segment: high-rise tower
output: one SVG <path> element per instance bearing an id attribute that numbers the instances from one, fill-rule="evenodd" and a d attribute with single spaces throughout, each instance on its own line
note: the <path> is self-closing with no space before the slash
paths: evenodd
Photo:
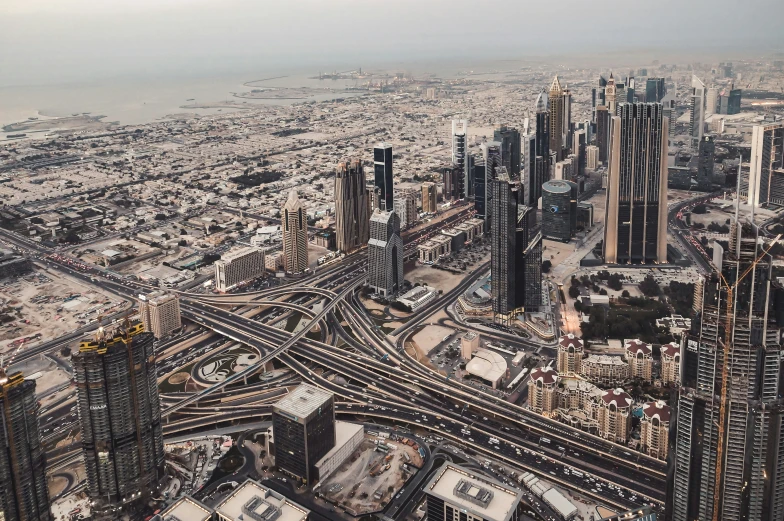
<path id="1" fill-rule="evenodd" d="M 335 215 L 336 245 L 337 249 L 343 252 L 351 252 L 367 244 L 369 237 L 370 202 L 361 160 L 355 159 L 349 163 L 341 162 L 337 168 L 335 178 Z"/>
<path id="2" fill-rule="evenodd" d="M 9 521 L 49 521 L 53 519 L 51 515 L 45 469 L 45 456 L 41 443 L 38 424 L 38 403 L 36 398 L 34 381 L 24 379 L 21 373 L 17 372 L 7 375 L 0 366 L 0 518 Z"/>
<path id="3" fill-rule="evenodd" d="M 483 158 L 484 170 L 483 174 L 484 180 L 484 197 L 483 205 L 484 211 L 485 229 L 489 231 L 493 208 L 492 205 L 492 194 L 491 183 L 496 178 L 498 169 L 502 167 L 501 143 L 494 141 L 482 143 L 481 148 Z M 476 199 L 475 201 L 478 208 L 480 195 L 477 189 Z M 476 214 L 479 215 L 478 209 Z"/>
<path id="4" fill-rule="evenodd" d="M 781 287 L 772 275 L 772 259 L 766 252 L 767 245 L 755 224 L 738 222 L 737 216 L 731 226 L 729 248 L 725 251 L 717 242 L 714 251 L 714 273 L 704 279 L 695 293 L 698 318 L 686 340 L 682 383 L 677 404 L 673 472 L 668 507 L 671 521 L 711 520 L 734 521 L 772 521 L 784 519 L 784 417 L 781 397 L 784 385 L 782 366 L 781 326 L 784 322 Z"/>
<path id="5" fill-rule="evenodd" d="M 465 199 L 468 195 L 467 191 L 469 186 L 469 167 L 467 159 L 467 119 L 452 120 L 452 164 L 457 165 L 462 173 L 462 177 L 457 177 L 454 184 L 457 186 L 457 193 L 454 198 L 459 199 Z"/>
<path id="6" fill-rule="evenodd" d="M 404 274 L 403 256 L 404 252 L 403 242 L 400 236 L 400 219 L 394 211 L 384 212 L 376 210 L 370 219 L 370 239 L 368 245 L 368 286 L 376 292 L 384 296 L 391 296 L 397 294 L 402 286 Z"/>
<path id="7" fill-rule="evenodd" d="M 772 203 L 776 205 L 784 205 L 784 123 L 779 122 L 765 125 L 754 125 L 752 133 L 752 143 L 751 160 L 749 176 L 748 199 L 749 204 L 756 206 L 766 206 Z"/>
<path id="8" fill-rule="evenodd" d="M 695 75 L 693 75 L 691 84 L 690 111 L 690 124 L 689 129 L 691 140 L 691 148 L 696 151 L 703 136 L 705 116 L 706 96 L 706 89 L 704 83 Z"/>
<path id="9" fill-rule="evenodd" d="M 380 204 L 379 208 L 383 211 L 393 211 L 393 198 L 394 194 L 393 173 L 393 161 L 392 144 L 381 143 L 374 146 L 374 179 L 375 187 L 379 190 L 380 200 Z"/>
<path id="10" fill-rule="evenodd" d="M 307 216 L 295 190 L 291 190 L 281 211 L 284 266 L 286 272 L 296 274 L 303 273 L 308 266 L 308 245 Z"/>
<path id="11" fill-rule="evenodd" d="M 610 117 L 611 118 L 616 115 L 618 102 L 617 95 L 617 88 L 615 80 L 612 73 L 606 83 L 605 90 L 605 103 L 608 109 Z"/>
<path id="12" fill-rule="evenodd" d="M 564 157 L 564 151 L 565 143 L 564 138 L 565 104 L 564 93 L 558 78 L 556 75 L 551 85 L 548 93 L 549 111 L 549 150 L 556 153 L 556 162 L 561 161 Z"/>
<path id="13" fill-rule="evenodd" d="M 494 141 L 499 142 L 500 144 L 502 164 L 506 169 L 512 180 L 520 180 L 521 166 L 521 139 L 520 132 L 516 129 L 512 127 L 508 127 L 504 125 L 494 131 Z"/>
<path id="14" fill-rule="evenodd" d="M 126 324 L 122 332 L 109 339 L 100 337 L 94 342 L 82 342 L 72 359 L 77 392 L 77 407 L 81 429 L 82 444 L 89 494 L 94 503 L 94 510 L 111 519 L 118 519 L 118 511 L 132 511 L 154 491 L 163 475 L 164 457 L 161 422 L 161 412 L 156 375 L 152 333 L 141 332 L 142 324 L 132 327 Z"/>
<path id="15" fill-rule="evenodd" d="M 528 182 L 526 194 L 527 198 L 527 204 L 535 209 L 538 207 L 538 202 L 542 195 L 542 184 L 548 180 L 550 176 L 549 118 L 547 95 L 543 89 L 537 98 L 535 108 L 536 115 L 535 126 L 535 133 L 532 139 L 528 141 Z"/>
<path id="16" fill-rule="evenodd" d="M 606 223 L 604 245 L 605 262 L 615 264 L 666 262 L 667 258 L 666 226 L 667 188 L 668 121 L 664 119 L 661 104 L 651 103 L 622 104 L 612 122 L 611 153 L 608 178 Z"/>

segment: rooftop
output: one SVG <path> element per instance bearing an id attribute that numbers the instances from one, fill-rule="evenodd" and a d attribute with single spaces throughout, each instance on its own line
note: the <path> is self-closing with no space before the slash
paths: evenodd
<path id="1" fill-rule="evenodd" d="M 425 488 L 425 492 L 441 499 L 487 521 L 508 521 L 512 516 L 521 500 L 522 494 L 519 490 L 508 487 L 499 482 L 485 476 L 476 474 L 472 471 L 447 462 L 434 476 Z"/>
<path id="2" fill-rule="evenodd" d="M 261 252 L 264 251 L 259 248 L 250 246 L 248 247 L 244 247 L 232 250 L 223 255 L 220 260 L 215 262 L 229 263 L 232 262 L 249 254 Z"/>
<path id="3" fill-rule="evenodd" d="M 499 380 L 506 374 L 507 366 L 506 360 L 498 353 L 484 349 L 480 349 L 475 352 L 474 356 L 466 365 L 466 371 L 473 375 L 481 378 L 487 381 L 494 382 Z"/>
<path id="4" fill-rule="evenodd" d="M 333 394 L 308 384 L 302 384 L 275 404 L 273 408 L 296 417 L 303 418 L 307 417 L 333 398 Z"/>
<path id="5" fill-rule="evenodd" d="M 632 403 L 632 399 L 629 394 L 619 387 L 618 389 L 612 389 L 605 392 L 602 396 L 603 401 L 608 405 L 614 404 L 619 408 L 625 408 L 629 407 Z"/>
<path id="6" fill-rule="evenodd" d="M 671 357 L 680 356 L 680 347 L 677 343 L 673 343 L 663 344 L 661 347 L 661 355 Z"/>
<path id="7" fill-rule="evenodd" d="M 664 402 L 660 400 L 645 403 L 642 408 L 642 410 L 645 416 L 651 419 L 657 418 L 662 422 L 669 422 L 671 415 L 671 408 Z"/>
<path id="8" fill-rule="evenodd" d="M 549 385 L 554 384 L 557 380 L 558 374 L 552 367 L 546 366 L 548 367 L 544 367 L 536 368 L 531 371 L 530 379 L 535 382 L 536 381 L 541 380 L 544 385 Z"/>
<path id="9" fill-rule="evenodd" d="M 570 333 L 559 338 L 559 345 L 563 347 L 567 348 L 571 346 L 582 349 L 584 344 L 582 339 L 577 338 L 574 334 Z"/>
<path id="10" fill-rule="evenodd" d="M 212 519 L 213 511 L 204 505 L 188 496 L 184 496 L 177 500 L 160 514 L 164 521 L 208 521 Z"/>
<path id="11" fill-rule="evenodd" d="M 236 489 L 216 507 L 216 512 L 230 521 L 303 521 L 308 517 L 310 511 L 290 501 L 280 494 L 267 488 L 252 480 L 247 480 Z"/>

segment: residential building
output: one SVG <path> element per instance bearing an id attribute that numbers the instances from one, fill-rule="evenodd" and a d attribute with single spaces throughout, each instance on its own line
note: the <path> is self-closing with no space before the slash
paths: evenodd
<path id="1" fill-rule="evenodd" d="M 668 452 L 668 440 L 671 412 L 670 407 L 662 401 L 654 401 L 645 403 L 642 408 L 641 435 L 640 441 L 644 452 L 651 456 L 662 460 L 666 460 Z"/>
<path id="2" fill-rule="evenodd" d="M 564 125 L 566 108 L 565 103 L 564 92 L 557 75 L 551 84 L 548 95 L 549 111 L 549 151 L 556 153 L 556 162 L 561 161 L 565 156 L 565 149 L 566 145 L 564 137 L 565 133 Z"/>
<path id="3" fill-rule="evenodd" d="M 395 196 L 394 201 L 394 211 L 397 215 L 400 221 L 400 229 L 403 230 L 412 226 L 418 220 L 418 216 L 416 198 L 414 194 L 410 192 L 402 192 Z"/>
<path id="4" fill-rule="evenodd" d="M 465 515 L 465 520 L 476 521 L 517 521 L 521 514 L 522 492 L 493 479 L 447 461 L 436 472 L 423 489 L 425 496 L 428 521 L 455 521 Z"/>
<path id="5" fill-rule="evenodd" d="M 275 464 L 280 471 L 305 484 L 315 484 L 319 479 L 316 464 L 336 445 L 334 402 L 333 394 L 309 384 L 302 384 L 272 406 L 272 420 Z"/>
<path id="6" fill-rule="evenodd" d="M 595 145 L 590 145 L 586 147 L 586 165 L 587 169 L 592 170 L 597 170 L 601 164 L 599 151 L 600 151 L 599 147 Z"/>
<path id="7" fill-rule="evenodd" d="M 653 364 L 652 351 L 651 347 L 638 339 L 626 341 L 624 346 L 626 359 L 629 366 L 629 376 L 632 378 L 639 378 L 647 382 L 652 381 L 652 368 Z"/>
<path id="8" fill-rule="evenodd" d="M 448 237 L 441 235 L 439 235 L 416 246 L 419 253 L 419 261 L 425 264 L 431 264 L 439 261 L 441 257 L 450 256 L 452 249 L 452 240 Z"/>
<path id="9" fill-rule="evenodd" d="M 374 184 L 379 192 L 379 204 L 378 208 L 384 211 L 392 211 L 394 207 L 393 204 L 394 192 L 393 169 L 393 161 L 392 144 L 380 143 L 374 147 Z"/>
<path id="10" fill-rule="evenodd" d="M 288 198 L 281 211 L 282 224 L 283 228 L 282 232 L 283 244 L 284 268 L 287 273 L 300 274 L 308 268 L 308 241 L 307 216 L 295 190 L 291 190 Z"/>
<path id="11" fill-rule="evenodd" d="M 567 376 L 578 375 L 582 373 L 582 360 L 584 352 L 584 343 L 582 339 L 578 338 L 573 333 L 569 333 L 559 338 L 557 354 L 557 370 L 559 374 Z"/>
<path id="12" fill-rule="evenodd" d="M 283 495 L 255 481 L 248 479 L 237 487 L 215 507 L 216 521 L 306 521 L 310 514 L 309 510 L 290 500 Z M 180 521 L 191 521 L 189 517 Z"/>
<path id="13" fill-rule="evenodd" d="M 531 372 L 528 383 L 528 408 L 533 411 L 548 417 L 552 416 L 558 406 L 558 373 L 551 367 L 547 366 L 533 369 Z"/>
<path id="14" fill-rule="evenodd" d="M 126 324 L 118 334 L 108 337 L 101 328 L 95 342 L 81 342 L 78 352 L 71 356 L 77 395 L 77 406 L 88 493 L 92 501 L 92 512 L 111 519 L 120 518 L 119 512 L 133 512 L 156 492 L 159 483 L 164 474 L 164 453 L 161 420 L 161 406 L 158 392 L 153 333 L 143 332 L 142 324 L 131 326 Z"/>
<path id="15" fill-rule="evenodd" d="M 394 295 L 400 291 L 404 278 L 404 264 L 403 260 L 404 248 L 400 233 L 400 222 L 395 212 L 383 212 L 376 210 L 371 218 L 370 225 L 370 239 L 368 245 L 368 285 L 375 292 L 386 297 Z"/>
<path id="16" fill-rule="evenodd" d="M 221 292 L 226 292 L 244 283 L 260 277 L 264 274 L 265 268 L 265 253 L 263 249 L 251 246 L 237 249 L 224 254 L 221 259 L 215 261 L 215 279 L 216 289 Z"/>
<path id="17" fill-rule="evenodd" d="M 618 116 L 613 117 L 610 166 L 608 179 L 604 252 L 605 263 L 612 264 L 666 263 L 667 259 L 667 187 L 668 121 L 663 118 L 661 104 L 624 103 L 619 105 Z M 647 161 L 633 161 L 640 157 L 647 157 Z"/>
<path id="18" fill-rule="evenodd" d="M 457 201 L 460 197 L 459 181 L 464 177 L 464 172 L 463 167 L 453 164 L 444 168 L 442 177 L 443 189 L 443 198 L 444 202 L 452 202 Z"/>
<path id="19" fill-rule="evenodd" d="M 680 384 L 680 379 L 681 349 L 679 345 L 675 343 L 668 343 L 661 346 L 661 377 L 663 385 L 668 385 L 672 384 L 676 386 Z"/>
<path id="20" fill-rule="evenodd" d="M 435 184 L 431 182 L 424 182 L 422 185 L 422 211 L 425 213 L 435 214 L 438 210 L 437 199 L 437 188 Z"/>
<path id="21" fill-rule="evenodd" d="M 471 166 L 467 160 L 467 119 L 452 120 L 452 156 L 451 160 L 452 164 L 457 166 L 463 175 L 457 175 L 453 173 L 456 177 L 457 194 L 455 196 L 456 199 L 464 199 L 468 197 L 467 191 L 471 185 L 469 181 Z"/>
<path id="22" fill-rule="evenodd" d="M 179 302 L 179 298 L 177 294 L 169 293 L 162 291 L 157 291 L 144 295 L 139 295 L 139 312 L 144 329 L 152 333 L 157 340 L 165 337 L 177 330 L 182 326 Z"/>
<path id="23" fill-rule="evenodd" d="M 597 384 L 608 386 L 612 386 L 620 384 L 629 379 L 629 363 L 619 356 L 601 355 L 591 354 L 582 360 L 581 364 L 582 368 L 582 376 L 588 380 Z"/>
<path id="24" fill-rule="evenodd" d="M 36 385 L 34 380 L 25 379 L 19 371 L 7 375 L 0 365 L 0 519 L 11 521 L 19 520 L 32 521 L 54 521 L 50 508 L 46 471 L 46 457 L 41 441 L 38 422 L 39 406 L 35 391 Z"/>
<path id="25" fill-rule="evenodd" d="M 700 141 L 702 140 L 704 129 L 706 98 L 706 89 L 704 83 L 695 75 L 693 74 L 691 84 L 690 111 L 689 133 L 691 140 L 691 146 L 693 150 L 697 150 Z"/>
<path id="26" fill-rule="evenodd" d="M 624 445 L 627 441 L 631 431 L 631 427 L 632 413 L 631 408 L 633 401 L 629 394 L 619 388 L 606 391 L 602 394 L 601 401 L 597 410 L 597 416 L 599 436 Z"/>
<path id="27" fill-rule="evenodd" d="M 502 164 L 507 170 L 507 172 L 512 180 L 522 181 L 521 174 L 521 168 L 522 164 L 521 159 L 522 153 L 521 148 L 522 144 L 520 132 L 516 129 L 504 125 L 494 130 L 494 136 L 493 140 L 501 144 L 500 148 Z"/>
<path id="28" fill-rule="evenodd" d="M 784 351 L 781 344 L 780 284 L 772 278 L 772 257 L 765 253 L 766 241 L 756 225 L 736 220 L 732 223 L 728 249 L 720 253 L 714 264 L 724 279 L 718 284 L 716 272 L 707 276 L 700 287 L 701 315 L 696 331 L 686 337 L 681 383 L 676 413 L 672 487 L 669 500 L 672 521 L 719 518 L 725 521 L 771 521 L 784 519 L 784 438 L 781 434 L 784 423 L 780 402 Z"/>
<path id="29" fill-rule="evenodd" d="M 543 238 L 565 242 L 569 242 L 576 232 L 577 220 L 578 188 L 577 184 L 569 181 L 553 180 L 543 183 L 542 192 L 542 224 L 541 231 Z"/>
<path id="30" fill-rule="evenodd" d="M 341 162 L 337 168 L 335 178 L 335 234 L 336 248 L 342 252 L 350 253 L 366 245 L 369 239 L 370 197 L 367 189 L 363 166 L 361 160 L 355 159 L 350 162 Z"/>
<path id="31" fill-rule="evenodd" d="M 779 206 L 784 204 L 784 121 L 765 125 L 754 125 L 752 133 L 752 145 L 748 187 L 748 202 L 756 207 L 767 206 L 771 204 Z"/>

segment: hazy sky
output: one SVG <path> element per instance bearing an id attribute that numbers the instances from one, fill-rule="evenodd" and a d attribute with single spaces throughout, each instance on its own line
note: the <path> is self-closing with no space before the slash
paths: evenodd
<path id="1" fill-rule="evenodd" d="M 502 59 L 553 54 L 572 55 L 643 49 L 724 50 L 734 47 L 763 54 L 784 50 L 784 0 L 435 0 L 0 0 L 0 85 L 61 82 L 105 76 L 180 74 L 206 75 L 250 71 L 273 71 L 282 66 L 330 68 L 348 64 L 370 67 L 386 62 L 443 59 L 478 61 L 482 55 Z"/>

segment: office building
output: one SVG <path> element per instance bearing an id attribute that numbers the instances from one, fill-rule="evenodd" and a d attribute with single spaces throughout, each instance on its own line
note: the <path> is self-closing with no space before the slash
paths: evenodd
<path id="1" fill-rule="evenodd" d="M 119 519 L 119 512 L 133 512 L 157 490 L 158 483 L 164 474 L 164 454 L 161 421 L 161 406 L 158 392 L 153 333 L 142 332 L 142 325 L 131 326 L 127 323 L 118 334 L 109 337 L 101 328 L 95 342 L 81 342 L 78 352 L 71 356 L 77 392 L 77 407 L 82 439 L 82 450 L 87 480 L 87 489 L 93 504 L 93 512 L 111 519 Z"/>
<path id="2" fill-rule="evenodd" d="M 522 492 L 493 479 L 447 461 L 436 472 L 423 489 L 425 496 L 428 521 L 452 521 L 464 519 L 474 521 L 517 521 L 521 513 Z"/>
<path id="3" fill-rule="evenodd" d="M 163 338 L 180 329 L 182 325 L 180 308 L 178 295 L 161 291 L 156 291 L 145 295 L 139 295 L 139 313 L 145 331 L 151 332 L 157 340 Z"/>
<path id="4" fill-rule="evenodd" d="M 398 293 L 402 287 L 404 272 L 403 258 L 404 248 L 400 233 L 400 221 L 395 212 L 383 212 L 376 210 L 371 218 L 370 225 L 370 239 L 368 245 L 368 285 L 375 292 L 386 297 L 392 296 Z"/>
<path id="5" fill-rule="evenodd" d="M 667 192 L 668 122 L 663 117 L 661 104 L 620 104 L 618 116 L 613 117 L 610 162 L 607 193 L 607 205 L 604 250 L 605 262 L 610 264 L 665 263 L 667 258 L 666 224 Z M 632 160 L 641 157 L 649 158 L 645 162 Z"/>
<path id="6" fill-rule="evenodd" d="M 176 501 L 159 513 L 152 517 L 150 521 L 212 521 L 214 516 L 214 510 L 189 496 L 184 496 L 177 499 Z"/>
<path id="7" fill-rule="evenodd" d="M 592 88 L 592 122 L 596 123 L 596 111 L 598 107 L 606 104 L 606 99 L 605 92 L 607 81 L 604 77 L 600 75 L 597 81 L 596 86 Z"/>
<path id="8" fill-rule="evenodd" d="M 453 202 L 461 199 L 460 194 L 460 188 L 457 183 L 464 178 L 464 169 L 458 165 L 454 164 L 443 169 L 442 181 L 443 185 L 443 202 Z"/>
<path id="9" fill-rule="evenodd" d="M 455 183 L 457 187 L 456 199 L 464 199 L 468 197 L 467 191 L 471 185 L 470 180 L 470 170 L 472 166 L 468 163 L 467 126 L 467 120 L 452 120 L 452 156 L 451 160 L 452 164 L 457 166 L 463 175 L 454 174 L 456 177 Z"/>
<path id="10" fill-rule="evenodd" d="M 521 155 L 522 157 L 521 148 L 522 145 L 520 132 L 516 129 L 512 127 L 508 127 L 504 125 L 494 130 L 494 141 L 500 143 L 501 159 L 502 164 L 507 170 L 511 180 L 521 180 Z"/>
<path id="11" fill-rule="evenodd" d="M 482 159 L 476 161 L 473 167 L 473 188 L 475 214 L 476 218 L 486 221 L 489 215 L 487 205 L 487 186 L 485 180 L 485 176 L 486 170 L 484 161 Z"/>
<path id="12" fill-rule="evenodd" d="M 575 156 L 575 175 L 579 177 L 584 177 L 586 168 L 587 140 L 588 136 L 587 129 L 578 129 L 573 132 L 571 136 L 571 147 L 572 155 Z"/>
<path id="13" fill-rule="evenodd" d="M 535 111 L 536 109 L 535 132 L 532 138 L 528 142 L 527 159 L 528 181 L 526 193 L 528 206 L 537 208 L 541 196 L 542 184 L 548 180 L 550 176 L 549 119 L 547 96 L 543 89 L 537 97 Z"/>
<path id="14" fill-rule="evenodd" d="M 557 368 L 558 374 L 567 376 L 580 375 L 582 372 L 582 360 L 584 352 L 584 341 L 570 333 L 559 338 L 557 354 Z"/>
<path id="15" fill-rule="evenodd" d="M 563 113 L 562 136 L 562 142 L 564 149 L 564 155 L 567 155 L 572 148 L 572 135 L 573 125 L 571 115 L 571 105 L 572 101 L 571 92 L 565 83 L 562 91 L 563 101 Z"/>
<path id="16" fill-rule="evenodd" d="M 754 125 L 752 133 L 752 144 L 748 188 L 748 203 L 756 207 L 784 204 L 784 123 L 780 122 L 764 125 Z"/>
<path id="17" fill-rule="evenodd" d="M 705 135 L 698 145 L 698 159 L 696 181 L 698 190 L 707 191 L 712 191 L 713 185 L 713 174 L 715 158 L 715 146 L 714 137 L 709 135 Z"/>
<path id="18" fill-rule="evenodd" d="M 290 500 L 283 495 L 255 481 L 248 479 L 237 487 L 215 507 L 215 521 L 306 521 L 310 514 L 309 510 Z M 185 518 L 178 521 L 192 521 L 191 518 Z"/>
<path id="19" fill-rule="evenodd" d="M 7 375 L 0 365 L 0 518 L 9 521 L 21 520 L 28 521 L 54 521 L 50 508 L 46 472 L 46 461 L 39 431 L 38 420 L 39 406 L 35 391 L 36 385 L 34 380 L 26 380 L 19 371 Z"/>
<path id="20" fill-rule="evenodd" d="M 671 385 L 669 384 L 679 385 L 681 380 L 680 376 L 681 358 L 681 347 L 677 344 L 673 342 L 661 345 L 661 377 L 663 385 Z"/>
<path id="21" fill-rule="evenodd" d="M 653 102 L 660 103 L 663 99 L 666 92 L 665 89 L 664 78 L 647 78 L 646 83 L 646 90 L 645 101 L 649 103 Z"/>
<path id="22" fill-rule="evenodd" d="M 609 155 L 610 131 L 611 114 L 607 106 L 602 105 L 597 107 L 596 117 L 597 123 L 596 145 L 599 149 L 599 161 L 603 164 L 607 162 Z"/>
<path id="23" fill-rule="evenodd" d="M 350 162 L 341 162 L 337 168 L 335 178 L 335 233 L 336 247 L 340 252 L 350 253 L 366 245 L 369 237 L 370 200 L 361 159 L 355 159 Z"/>
<path id="24" fill-rule="evenodd" d="M 622 444 L 627 442 L 631 429 L 632 413 L 631 408 L 633 401 L 630 395 L 620 388 L 606 391 L 602 394 L 597 411 L 598 433 L 600 437 Z"/>
<path id="25" fill-rule="evenodd" d="M 214 263 L 215 269 L 215 279 L 216 289 L 221 292 L 226 292 L 242 284 L 253 280 L 262 276 L 265 270 L 265 252 L 260 248 L 251 246 L 233 250 L 223 255 L 222 258 Z"/>
<path id="26" fill-rule="evenodd" d="M 431 182 L 424 182 L 421 187 L 422 191 L 422 209 L 423 213 L 435 214 L 438 210 L 437 199 L 437 188 L 435 184 Z"/>
<path id="27" fill-rule="evenodd" d="M 493 141 L 484 143 L 480 146 L 482 152 L 484 169 L 480 174 L 484 175 L 484 217 L 486 230 L 490 230 L 490 224 L 492 216 L 492 182 L 496 177 L 502 166 L 501 147 L 501 143 Z"/>
<path id="28" fill-rule="evenodd" d="M 573 171 L 573 163 L 571 159 L 567 158 L 567 159 L 555 163 L 554 168 L 553 180 L 559 180 L 561 181 L 570 179 L 574 176 L 576 176 L 576 172 Z M 544 190 L 543 195 L 544 197 Z"/>
<path id="29" fill-rule="evenodd" d="M 303 483 L 312 485 L 319 479 L 316 465 L 336 444 L 334 404 L 333 394 L 308 384 L 302 384 L 272 406 L 272 420 L 275 464 L 280 471 Z"/>
<path id="30" fill-rule="evenodd" d="M 564 128 L 565 116 L 566 109 L 565 105 L 564 92 L 556 75 L 551 85 L 548 93 L 549 115 L 549 150 L 555 153 L 556 157 L 556 162 L 562 160 L 565 156 L 565 148 L 566 144 L 564 138 L 566 132 Z"/>
<path id="31" fill-rule="evenodd" d="M 717 113 L 719 109 L 719 89 L 715 87 L 711 87 L 706 89 L 705 102 L 705 116 L 707 117 Z"/>
<path id="32" fill-rule="evenodd" d="M 729 90 L 725 89 L 722 91 L 719 97 L 719 106 L 718 110 L 719 114 L 733 115 L 740 113 L 742 94 L 742 89 L 735 89 L 733 85 Z"/>
<path id="33" fill-rule="evenodd" d="M 773 279 L 772 258 L 764 252 L 767 245 L 757 225 L 736 220 L 731 225 L 729 248 L 715 256 L 714 265 L 723 278 L 714 273 L 704 278 L 700 286 L 701 315 L 698 324 L 685 339 L 683 378 L 677 402 L 672 489 L 669 499 L 671 519 L 677 521 L 718 518 L 724 521 L 771 521 L 784 519 L 784 418 L 781 407 L 782 375 L 781 310 L 782 287 Z"/>
<path id="34" fill-rule="evenodd" d="M 399 194 L 394 198 L 394 211 L 398 216 L 400 223 L 400 229 L 403 230 L 412 226 L 418 219 L 418 214 L 415 194 L 407 191 Z"/>
<path id="35" fill-rule="evenodd" d="M 383 211 L 393 211 L 394 186 L 393 177 L 393 161 L 392 144 L 380 143 L 374 147 L 374 183 L 379 192 L 379 208 Z"/>
<path id="36" fill-rule="evenodd" d="M 535 368 L 531 372 L 528 383 L 528 408 L 534 412 L 549 417 L 553 415 L 558 406 L 558 372 L 549 366 Z"/>
<path id="37" fill-rule="evenodd" d="M 645 403 L 642 408 L 641 435 L 640 441 L 642 446 L 642 450 L 652 457 L 663 460 L 666 460 L 668 452 L 668 436 L 670 423 L 671 411 L 670 407 L 662 401 L 654 401 Z"/>
<path id="38" fill-rule="evenodd" d="M 296 274 L 304 272 L 308 267 L 308 241 L 307 216 L 295 190 L 289 192 L 288 198 L 281 211 L 284 264 L 284 268 L 287 273 Z"/>
<path id="39" fill-rule="evenodd" d="M 637 339 L 625 341 L 624 349 L 625 351 L 625 357 L 629 366 L 629 374 L 631 378 L 638 378 L 649 383 L 652 379 L 652 369 L 653 365 L 652 350 L 651 346 Z"/>
<path id="40" fill-rule="evenodd" d="M 689 133 L 691 140 L 691 148 L 696 151 L 700 141 L 702 140 L 704 129 L 706 98 L 706 89 L 704 83 L 695 75 L 693 75 L 691 85 L 690 112 Z"/>
<path id="41" fill-rule="evenodd" d="M 519 204 L 523 194 L 519 183 L 511 181 L 502 167 L 498 177 L 491 183 L 493 212 L 491 242 L 491 283 L 494 318 L 501 323 L 510 323 L 520 312 L 538 310 L 541 305 L 541 275 L 542 237 L 540 232 L 535 237 L 529 238 L 529 219 L 533 209 Z"/>
<path id="42" fill-rule="evenodd" d="M 601 164 L 600 160 L 599 147 L 595 145 L 590 145 L 586 147 L 586 168 L 593 171 L 597 170 Z"/>
<path id="43" fill-rule="evenodd" d="M 569 181 L 554 180 L 544 183 L 542 201 L 542 234 L 543 238 L 565 242 L 569 242 L 576 232 L 577 216 L 577 184 Z"/>

